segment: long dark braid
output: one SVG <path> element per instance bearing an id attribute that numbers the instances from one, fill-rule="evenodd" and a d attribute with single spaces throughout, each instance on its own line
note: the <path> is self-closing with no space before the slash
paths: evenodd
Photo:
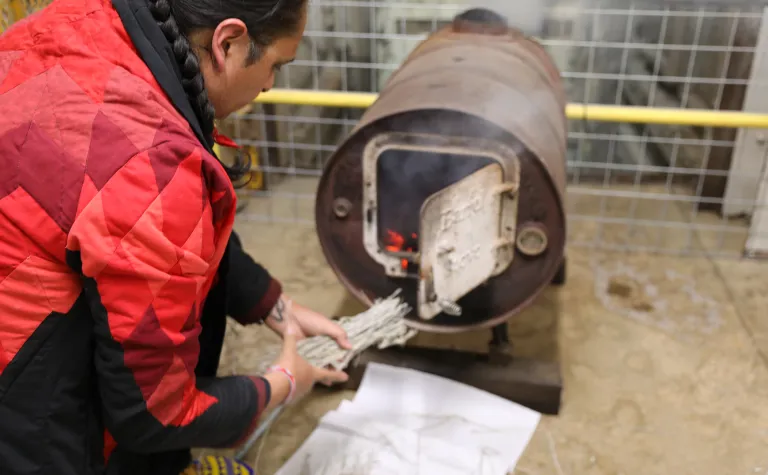
<path id="1" fill-rule="evenodd" d="M 214 28 L 223 20 L 229 18 L 239 18 L 245 23 L 251 33 L 254 45 L 253 60 L 259 59 L 255 45 L 266 46 L 279 36 L 295 31 L 301 15 L 301 8 L 307 0 L 251 0 L 245 6 L 241 0 L 148 0 L 149 10 L 172 48 L 173 53 L 181 71 L 183 88 L 198 119 L 204 136 L 209 138 L 214 131 L 215 110 L 209 99 L 200 67 L 200 62 L 188 39 L 188 35 L 197 29 Z M 231 180 L 237 181 L 250 172 L 251 160 L 244 154 L 237 154 L 236 164 L 230 165 L 223 164 Z"/>
<path id="2" fill-rule="evenodd" d="M 211 135 L 214 128 L 215 110 L 208 97 L 200 67 L 200 63 L 187 38 L 181 32 L 172 11 L 168 0 L 150 0 L 149 9 L 172 48 L 175 58 L 181 69 L 183 86 L 202 128 L 203 134 L 207 137 Z"/>

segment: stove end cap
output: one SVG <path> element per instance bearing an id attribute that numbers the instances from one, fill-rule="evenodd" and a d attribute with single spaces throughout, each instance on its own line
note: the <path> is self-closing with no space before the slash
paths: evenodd
<path id="1" fill-rule="evenodd" d="M 492 10 L 485 8 L 471 8 L 455 16 L 452 23 L 452 30 L 457 33 L 468 33 L 492 35 L 501 35 L 509 32 L 509 28 L 508 21 L 506 17 Z"/>

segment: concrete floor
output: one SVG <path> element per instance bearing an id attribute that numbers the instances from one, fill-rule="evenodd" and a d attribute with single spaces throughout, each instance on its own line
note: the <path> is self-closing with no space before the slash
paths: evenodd
<path id="1" fill-rule="evenodd" d="M 565 389 L 561 414 L 557 417 L 544 417 L 515 473 L 523 475 L 732 475 L 768 475 L 768 299 L 763 292 L 768 281 L 768 265 L 757 262 L 600 251 L 574 247 L 569 249 L 568 284 L 547 290 L 537 302 L 510 323 L 510 334 L 519 355 L 561 359 Z M 298 301 L 330 315 L 348 315 L 360 311 L 326 265 L 312 227 L 293 224 L 270 224 L 242 221 L 237 226 L 249 251 L 284 283 L 285 291 Z M 319 417 L 352 393 L 316 393 L 282 416 L 266 437 L 257 462 L 259 443 L 246 458 L 257 466 L 260 474 L 272 475 L 312 431 Z M 267 330 L 230 325 L 222 366 L 222 374 L 247 373 L 256 367 L 261 350 L 277 341 Z M 728 245 L 736 236 L 724 241 L 677 231 L 678 235 L 669 233 L 658 239 L 706 248 Z M 448 339 L 428 335 L 418 337 L 440 346 L 477 347 L 487 340 L 486 333 Z M 626 232 L 586 221 L 570 228 L 571 236 L 583 237 L 599 232 L 604 240 Z M 652 203 L 636 210 L 639 214 L 656 212 Z M 262 204 L 255 202 L 246 213 L 256 213 Z M 616 199 L 605 213 L 618 212 Z M 639 243 L 651 238 L 635 235 Z M 711 216 L 699 216 L 704 220 L 719 220 Z"/>

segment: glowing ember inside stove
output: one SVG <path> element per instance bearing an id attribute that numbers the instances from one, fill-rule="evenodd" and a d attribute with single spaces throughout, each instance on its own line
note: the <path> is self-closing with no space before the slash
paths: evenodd
<path id="1" fill-rule="evenodd" d="M 392 148 L 381 153 L 377 161 L 378 237 L 381 247 L 388 252 L 402 256 L 401 265 L 403 269 L 411 272 L 416 265 L 413 258 L 419 251 L 418 233 L 420 225 L 420 210 L 425 200 L 436 192 L 461 180 L 469 175 L 494 162 L 491 158 L 457 153 L 438 153 L 426 151 Z"/>
<path id="2" fill-rule="evenodd" d="M 414 253 L 414 249 L 418 247 L 418 236 L 415 232 L 411 234 L 410 239 L 406 240 L 402 235 L 392 230 L 387 230 L 388 240 L 388 244 L 384 246 L 386 250 L 392 253 L 401 253 L 405 252 L 410 253 Z M 410 262 L 408 258 L 401 259 L 401 269 L 408 271 Z"/>

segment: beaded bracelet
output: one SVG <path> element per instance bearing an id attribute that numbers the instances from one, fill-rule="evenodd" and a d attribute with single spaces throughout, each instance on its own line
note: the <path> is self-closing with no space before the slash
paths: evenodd
<path id="1" fill-rule="evenodd" d="M 291 372 L 283 367 L 281 366 L 275 365 L 268 368 L 265 374 L 268 374 L 278 372 L 284 374 L 288 377 L 290 384 L 290 388 L 289 393 L 284 402 L 285 405 L 291 402 L 295 394 L 296 390 L 296 382 L 295 378 Z"/>

